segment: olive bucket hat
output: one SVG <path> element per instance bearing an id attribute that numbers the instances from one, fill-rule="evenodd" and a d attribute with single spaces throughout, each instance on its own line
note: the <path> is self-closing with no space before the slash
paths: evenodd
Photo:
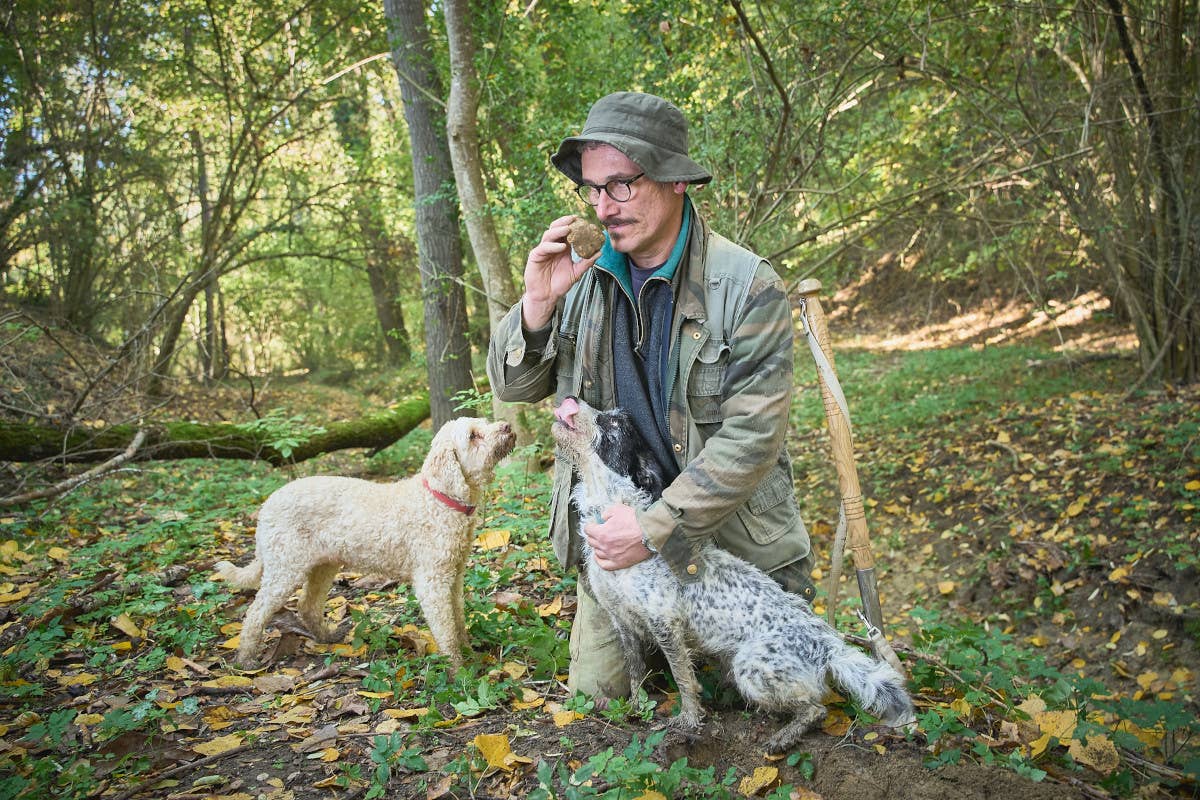
<path id="1" fill-rule="evenodd" d="M 552 164 L 578 185 L 583 182 L 580 151 L 584 142 L 600 142 L 616 148 L 637 164 L 652 181 L 706 184 L 713 176 L 688 157 L 688 138 L 687 123 L 682 113 L 674 104 L 654 95 L 632 92 L 617 92 L 601 98 L 592 105 L 581 133 L 563 140 L 555 154 L 551 156 Z"/>

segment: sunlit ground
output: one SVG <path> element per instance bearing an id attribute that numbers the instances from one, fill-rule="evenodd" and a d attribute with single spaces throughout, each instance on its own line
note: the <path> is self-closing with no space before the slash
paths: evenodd
<path id="1" fill-rule="evenodd" d="M 977 347 L 1036 340 L 1051 343 L 1055 351 L 1100 353 L 1136 350 L 1137 342 L 1132 330 L 1113 321 L 1107 313 L 1111 302 L 1094 290 L 1066 302 L 1051 300 L 1044 309 L 1014 302 L 985 306 L 958 314 L 942 321 L 923 323 L 918 321 L 923 314 L 913 313 L 913 327 L 903 331 L 904 321 L 894 321 L 887 329 L 877 333 L 861 331 L 838 331 L 838 317 L 844 317 L 847 307 L 838 305 L 836 296 L 829 314 L 831 333 L 842 345 L 880 351 L 934 349 L 943 347 L 969 345 Z"/>

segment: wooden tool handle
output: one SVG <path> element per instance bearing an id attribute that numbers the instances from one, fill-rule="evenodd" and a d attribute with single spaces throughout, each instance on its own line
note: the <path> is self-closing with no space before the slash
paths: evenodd
<path id="1" fill-rule="evenodd" d="M 871 550 L 849 424 L 820 370 L 818 372 L 827 423 L 831 437 L 833 454 L 847 525 L 847 537 L 856 569 L 860 571 L 874 568 L 874 560 Z M 797 286 L 797 290 L 804 303 L 808 322 L 820 348 L 833 369 L 834 359 L 826 318 L 818 297 L 821 284 L 817 279 L 806 279 Z"/>

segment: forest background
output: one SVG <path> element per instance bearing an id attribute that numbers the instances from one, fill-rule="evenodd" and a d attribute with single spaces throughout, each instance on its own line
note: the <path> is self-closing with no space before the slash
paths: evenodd
<path id="1" fill-rule="evenodd" d="M 1200 106 L 1199 13 L 1195 2 L 949 3 L 449 2 L 187 2 L 84 4 L 14 0 L 0 15 L 0 460 L 0 497 L 15 553 L 47 553 L 72 526 L 59 517 L 84 492 L 103 492 L 104 475 L 133 461 L 219 455 L 291 464 L 349 446 L 379 451 L 423 423 L 474 411 L 514 417 L 536 448 L 539 420 L 490 403 L 482 362 L 490 327 L 517 296 L 524 256 L 551 218 L 587 210 L 547 160 L 560 138 L 577 132 L 591 102 L 611 90 L 647 90 L 674 100 L 691 122 L 691 154 L 717 177 L 692 197 L 713 227 L 769 258 L 789 285 L 816 276 L 829 292 L 832 323 L 874 342 L 907 333 L 906 347 L 1006 341 L 1017 317 L 1059 332 L 1056 352 L 1072 350 L 1060 331 L 1083 316 L 1117 338 L 1095 338 L 1092 355 L 1075 354 L 1059 394 L 1090 392 L 1101 378 L 1122 384 L 1101 417 L 1139 419 L 1175 466 L 1145 483 L 1167 511 L 1153 524 L 1176 531 L 1194 555 L 1159 564 L 1168 583 L 1194 573 L 1195 384 L 1200 375 Z M 1159 736 L 1142 781 L 1194 786 L 1195 769 L 1170 706 L 1134 726 Z M 82 582 L 6 600 L 4 644 L 20 663 L 30 620 L 47 622 Z M 933 361 L 917 396 L 946 381 L 1005 380 L 976 349 L 961 361 Z M 1168 606 L 1195 657 L 1195 605 L 1175 593 Z M 914 441 L 920 410 L 888 429 L 905 451 L 934 447 Z M 1084 376 L 1078 364 L 1132 354 L 1116 372 Z M 1142 562 L 1147 548 L 1129 547 L 1105 574 Z M 1001 430 L 993 455 L 1028 456 Z M 968 330 L 968 312 L 986 309 L 994 330 Z M 1043 557 L 1036 572 L 1052 587 L 1071 583 L 1053 577 Z M 395 765 L 396 747 L 373 762 Z"/>

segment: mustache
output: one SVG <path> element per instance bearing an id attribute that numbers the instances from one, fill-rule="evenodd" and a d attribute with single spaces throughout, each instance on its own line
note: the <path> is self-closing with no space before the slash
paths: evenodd
<path id="1" fill-rule="evenodd" d="M 600 220 L 605 227 L 616 225 L 629 224 L 635 222 L 636 220 L 632 218 L 616 217 Z"/>

